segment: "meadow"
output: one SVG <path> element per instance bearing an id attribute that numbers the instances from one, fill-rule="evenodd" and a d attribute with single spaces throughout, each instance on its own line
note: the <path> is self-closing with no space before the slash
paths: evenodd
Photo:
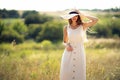
<path id="1" fill-rule="evenodd" d="M 26 25 L 24 21 L 25 21 L 25 18 L 20 18 L 16 19 L 10 18 L 4 19 L 0 19 L 0 80 L 59 80 L 60 70 L 60 65 L 62 56 L 64 49 L 64 47 L 61 40 L 63 34 L 62 33 L 62 26 L 67 23 L 62 20 L 57 16 L 63 14 L 63 12 L 54 12 L 56 13 L 50 12 L 46 12 L 42 14 L 44 14 L 55 16 L 55 20 L 53 17 L 53 20 L 49 20 L 50 16 L 42 19 L 45 19 L 45 23 L 37 24 Z M 88 38 L 89 42 L 85 43 L 86 60 L 86 66 L 87 64 L 86 70 L 87 80 L 120 80 L 120 23 L 119 25 L 120 17 L 119 12 L 103 12 L 99 11 L 95 12 L 91 12 L 83 12 L 85 13 L 89 13 L 98 17 L 100 21 L 93 27 L 89 29 L 92 30 L 88 32 Z M 17 44 L 10 43 L 16 38 L 16 40 Z M 42 18 L 44 16 L 42 15 L 41 16 L 37 16 Z M 92 33 L 91 31 L 95 32 L 98 32 L 96 33 Z M 51 34 L 52 36 L 49 35 Z"/>
<path id="2" fill-rule="evenodd" d="M 0 44 L 0 80 L 59 80 L 60 64 L 62 55 L 64 48 L 64 47 L 62 44 L 62 42 L 52 43 L 51 41 L 45 40 L 41 42 L 37 43 L 31 40 L 28 40 L 23 43 L 14 45 L 10 43 L 4 43 Z M 120 40 L 118 39 L 108 39 L 100 38 L 98 39 L 89 39 L 89 42 L 85 43 L 86 57 L 87 63 L 86 61 L 87 67 L 86 66 L 87 71 L 87 80 L 120 80 Z"/>

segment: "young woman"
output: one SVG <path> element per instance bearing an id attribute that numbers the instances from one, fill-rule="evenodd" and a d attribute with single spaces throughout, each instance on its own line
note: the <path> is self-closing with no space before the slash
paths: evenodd
<path id="1" fill-rule="evenodd" d="M 76 10 L 74 10 L 70 12 L 69 13 L 67 16 L 63 16 L 63 18 L 68 19 L 68 21 L 69 25 L 65 26 L 63 32 L 63 40 L 65 47 L 64 53 L 63 53 L 61 62 L 60 75 L 60 80 L 86 80 L 86 61 L 84 47 L 85 36 L 84 34 L 88 27 L 93 26 L 98 20 L 97 18 L 89 16 L 86 16 L 82 14 Z M 82 22 L 82 21 L 81 17 L 82 18 L 85 17 L 89 19 L 91 21 L 87 22 Z"/>

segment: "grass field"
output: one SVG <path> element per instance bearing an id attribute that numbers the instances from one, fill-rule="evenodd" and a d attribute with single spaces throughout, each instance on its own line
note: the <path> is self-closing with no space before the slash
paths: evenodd
<path id="1" fill-rule="evenodd" d="M 21 44 L 17 44 L 16 46 L 11 45 L 13 44 L 8 44 L 6 43 L 0 44 L 0 80 L 59 80 L 59 74 L 61 58 L 64 48 L 64 46 L 60 43 L 62 42 L 53 44 L 51 42 L 47 41 L 42 42 L 40 43 L 36 43 L 32 41 L 27 41 Z M 118 39 L 90 39 L 88 43 L 85 43 L 86 54 L 87 64 L 87 80 L 120 80 L 120 40 Z"/>

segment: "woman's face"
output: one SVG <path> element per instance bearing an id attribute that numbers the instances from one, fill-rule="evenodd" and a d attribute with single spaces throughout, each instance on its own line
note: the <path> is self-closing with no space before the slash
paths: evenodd
<path id="1" fill-rule="evenodd" d="M 75 16 L 71 18 L 72 22 L 76 22 L 78 18 L 78 16 Z"/>

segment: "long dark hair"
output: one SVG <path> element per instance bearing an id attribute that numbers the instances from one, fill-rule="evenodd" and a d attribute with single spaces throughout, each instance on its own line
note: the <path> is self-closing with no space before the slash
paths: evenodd
<path id="1" fill-rule="evenodd" d="M 81 18 L 80 15 L 76 15 L 78 16 L 77 22 L 76 20 L 77 25 L 82 25 L 83 23 Z M 68 14 L 75 14 L 73 13 L 78 14 L 80 13 L 77 12 L 73 11 Z M 68 20 L 70 25 L 72 24 L 72 20 L 70 19 Z"/>

